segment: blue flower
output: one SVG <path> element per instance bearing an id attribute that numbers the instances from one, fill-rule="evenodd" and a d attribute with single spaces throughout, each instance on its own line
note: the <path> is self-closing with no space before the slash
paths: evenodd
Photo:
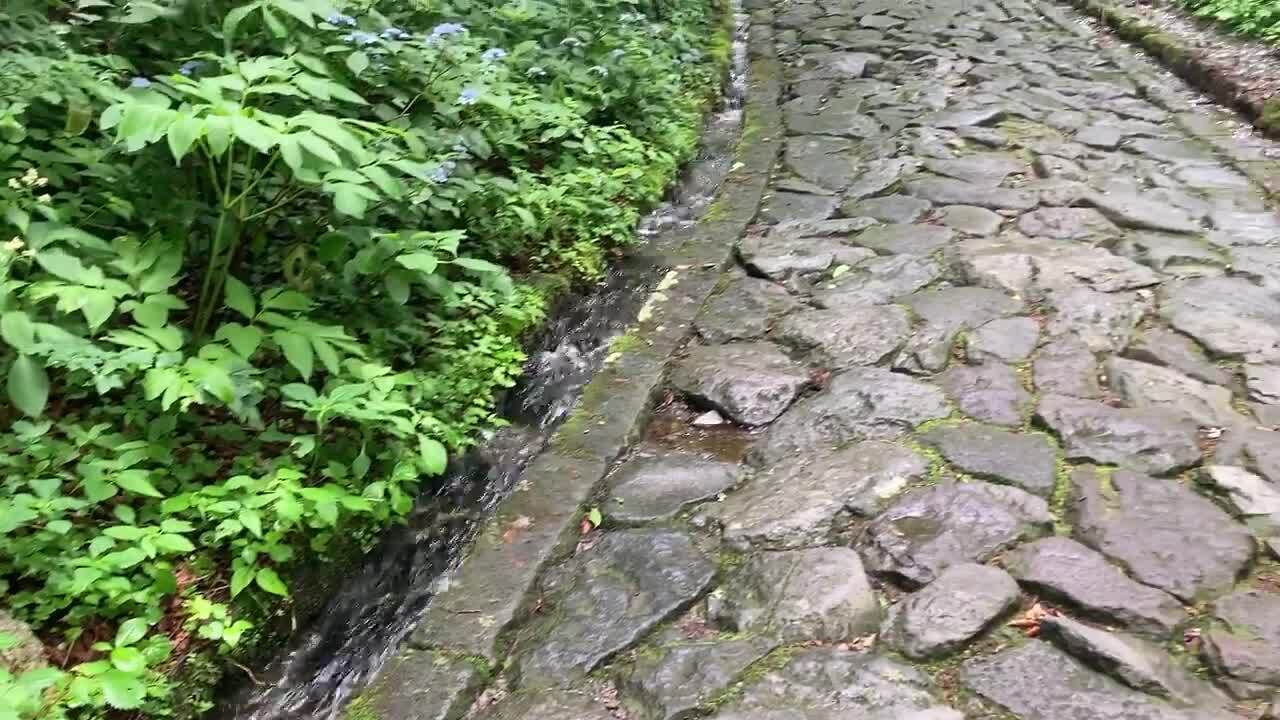
<path id="1" fill-rule="evenodd" d="M 431 35 L 434 38 L 441 38 L 467 31 L 464 25 L 457 23 L 442 23 L 433 28 Z"/>
<path id="2" fill-rule="evenodd" d="M 341 13 L 335 13 L 328 16 L 324 21 L 331 25 L 338 26 L 354 27 L 357 24 L 355 18 Z"/>
<path id="3" fill-rule="evenodd" d="M 458 105 L 472 105 L 478 100 L 482 93 L 479 89 L 473 87 L 469 87 L 462 90 L 457 101 Z"/>
<path id="4" fill-rule="evenodd" d="M 439 165 L 428 174 L 428 178 L 433 182 L 439 184 L 446 182 L 451 176 L 452 172 L 456 167 L 456 163 L 452 161 L 445 161 Z"/>
<path id="5" fill-rule="evenodd" d="M 588 72 L 598 75 L 600 77 L 607 77 L 609 73 L 608 69 L 600 65 L 596 65 L 588 68 Z"/>
<path id="6" fill-rule="evenodd" d="M 204 62 L 193 60 L 183 63 L 180 67 L 178 71 L 181 75 L 189 77 L 199 71 L 204 66 Z"/>
<path id="7" fill-rule="evenodd" d="M 507 56 L 507 52 L 500 48 L 490 48 L 480 55 L 484 61 L 491 62 L 499 60 Z"/>
<path id="8" fill-rule="evenodd" d="M 142 76 L 136 76 L 131 79 L 130 87 L 135 88 L 149 88 L 153 83 L 147 78 Z"/>
<path id="9" fill-rule="evenodd" d="M 378 37 L 372 33 L 361 31 L 355 31 L 348 34 L 342 38 L 344 42 L 362 46 L 366 46 L 377 42 Z"/>
<path id="10" fill-rule="evenodd" d="M 396 27 L 388 27 L 381 32 L 381 34 L 384 39 L 396 41 L 406 39 L 410 37 L 410 33 Z"/>

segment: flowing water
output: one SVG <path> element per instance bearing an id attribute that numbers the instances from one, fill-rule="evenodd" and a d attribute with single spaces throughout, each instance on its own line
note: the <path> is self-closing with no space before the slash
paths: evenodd
<path id="1" fill-rule="evenodd" d="M 406 525 L 388 530 L 380 542 L 346 577 L 314 619 L 295 633 L 288 646 L 250 683 L 236 691 L 218 715 L 239 720 L 335 719 L 347 701 L 368 683 L 416 625 L 439 580 L 454 567 L 481 521 L 507 494 L 575 404 L 582 390 L 602 365 L 610 343 L 633 320 L 662 270 L 643 254 L 647 243 L 686 233 L 708 206 L 731 166 L 733 145 L 740 127 L 745 80 L 745 16 L 737 13 L 733 65 L 722 107 L 708 121 L 699 157 L 687 168 L 668 200 L 643 219 L 639 231 L 642 241 L 593 292 L 562 304 L 553 315 L 537 348 L 532 351 L 523 376 L 501 408 L 510 425 L 494 433 L 482 447 L 452 466 L 446 478 L 420 498 Z"/>

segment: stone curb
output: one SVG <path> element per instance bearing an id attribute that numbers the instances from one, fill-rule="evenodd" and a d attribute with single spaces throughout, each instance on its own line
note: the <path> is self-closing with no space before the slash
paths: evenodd
<path id="1" fill-rule="evenodd" d="M 1162 30 L 1136 15 L 1102 0 L 1066 0 L 1083 12 L 1104 22 L 1120 37 L 1140 46 L 1192 85 L 1212 96 L 1222 105 L 1236 109 L 1246 116 L 1257 128 L 1272 137 L 1280 137 L 1280 97 L 1274 96 L 1265 100 L 1249 98 L 1236 78 L 1222 74 L 1204 62 L 1197 52 L 1180 38 Z"/>
<path id="2" fill-rule="evenodd" d="M 1280 112 L 1276 113 L 1275 126 L 1269 129 L 1258 126 L 1261 110 L 1242 107 L 1235 100 L 1235 83 L 1220 77 L 1202 64 L 1198 58 L 1178 40 L 1131 14 L 1118 9 L 1102 0 L 1055 0 L 1056 4 L 1043 0 L 1031 0 L 1032 4 L 1047 18 L 1081 37 L 1093 36 L 1062 13 L 1057 4 L 1070 3 L 1082 12 L 1101 19 L 1121 37 L 1138 44 L 1193 86 L 1209 94 L 1222 104 L 1239 109 L 1268 135 L 1280 137 Z M 1275 200 L 1280 201 L 1280 162 L 1263 155 L 1261 149 L 1236 142 L 1229 128 L 1237 119 L 1237 115 L 1215 108 L 1195 108 L 1167 91 L 1159 80 L 1136 58 L 1114 49 L 1103 49 L 1104 54 L 1140 84 L 1140 92 L 1149 100 L 1176 115 L 1175 120 L 1189 134 L 1208 143 Z M 1164 56 L 1170 52 L 1181 53 L 1182 61 L 1175 63 Z M 1269 102 L 1280 104 L 1280 98 L 1272 98 Z"/>
<path id="3" fill-rule="evenodd" d="M 652 401 L 660 389 L 672 357 L 689 336 L 694 317 L 714 290 L 740 236 L 755 216 L 784 139 L 780 111 L 781 71 L 773 43 L 771 10 L 751 2 L 747 98 L 734 166 L 707 212 L 692 229 L 645 250 L 646 260 L 669 271 L 628 332 L 613 342 L 610 360 L 588 385 L 573 412 L 525 472 L 516 489 L 482 525 L 472 547 L 431 603 L 409 640 L 368 689 L 345 712 L 347 718 L 413 718 L 417 720 L 457 720 L 504 660 L 506 636 L 527 617 L 540 572 L 573 549 L 583 508 L 614 461 L 638 439 L 651 414 Z"/>

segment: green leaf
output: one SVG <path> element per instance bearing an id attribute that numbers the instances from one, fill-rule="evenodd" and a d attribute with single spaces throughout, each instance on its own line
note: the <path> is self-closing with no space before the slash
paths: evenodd
<path id="1" fill-rule="evenodd" d="M 103 273 L 97 268 L 86 268 L 78 258 L 57 249 L 40 251 L 36 256 L 37 263 L 48 272 L 66 281 L 92 287 L 101 287 L 104 282 Z"/>
<path id="2" fill-rule="evenodd" d="M 171 553 L 189 553 L 195 551 L 195 546 L 186 537 L 176 534 L 162 534 L 154 537 L 154 542 L 157 547 Z"/>
<path id="3" fill-rule="evenodd" d="M 215 339 L 225 340 L 239 356 L 247 360 L 255 353 L 263 338 L 263 332 L 256 327 L 248 326 L 248 327 L 235 323 L 229 323 L 219 327 Z"/>
<path id="4" fill-rule="evenodd" d="M 314 27 L 314 23 L 312 17 L 312 13 L 305 3 L 294 0 L 270 0 L 273 6 L 287 13 L 309 27 Z"/>
<path id="5" fill-rule="evenodd" d="M 255 581 L 258 586 L 265 591 L 272 594 L 284 597 L 289 595 L 287 587 L 273 568 L 266 567 L 259 568 L 255 576 Z"/>
<path id="6" fill-rule="evenodd" d="M 49 395 L 49 380 L 44 367 L 29 355 L 19 355 L 9 368 L 7 384 L 8 394 L 14 406 L 29 417 L 39 417 L 45 409 Z"/>
<path id="7" fill-rule="evenodd" d="M 123 541 L 130 542 L 141 538 L 147 533 L 140 528 L 130 525 L 119 525 L 105 528 L 102 532 L 106 536 Z"/>
<path id="8" fill-rule="evenodd" d="M 233 46 L 235 33 L 239 25 L 245 18 L 251 12 L 259 7 L 260 3 L 253 2 L 230 11 L 225 18 L 223 24 L 223 36 L 224 44 L 229 54 L 230 50 Z"/>
<path id="9" fill-rule="evenodd" d="M 137 675 L 143 672 L 147 665 L 145 657 L 136 647 L 117 647 L 112 650 L 110 657 L 112 665 L 117 669 L 131 675 Z"/>
<path id="10" fill-rule="evenodd" d="M 400 255 L 396 257 L 396 262 L 405 268 L 428 274 L 434 273 L 440 263 L 434 254 L 423 252 L 414 252 Z"/>
<path id="11" fill-rule="evenodd" d="M 273 338 L 281 349 L 286 359 L 300 374 L 305 379 L 309 379 L 313 370 L 314 354 L 312 346 L 308 339 L 300 334 L 284 331 L 278 331 L 273 334 Z"/>
<path id="12" fill-rule="evenodd" d="M 263 308 L 266 309 L 305 312 L 312 307 L 312 299 L 304 294 L 294 290 L 282 289 L 273 289 L 263 294 Z"/>
<path id="13" fill-rule="evenodd" d="M 502 267 L 491 262 L 475 258 L 461 257 L 450 261 L 453 264 L 474 272 L 485 273 L 501 273 L 505 272 Z"/>
<path id="14" fill-rule="evenodd" d="M 353 74 L 358 75 L 369 67 L 370 61 L 366 53 L 361 51 L 357 51 L 350 54 L 346 59 L 346 64 Z"/>
<path id="15" fill-rule="evenodd" d="M 248 286 L 233 276 L 228 275 L 225 280 L 224 297 L 225 306 L 252 320 L 256 313 L 254 297 Z"/>
<path id="16" fill-rule="evenodd" d="M 320 159 L 334 165 L 341 165 L 342 161 L 333 148 L 326 140 L 311 132 L 301 132 L 293 135 L 301 146 L 303 148 Z"/>
<path id="17" fill-rule="evenodd" d="M 593 527 L 598 527 L 601 525 L 603 520 L 601 510 L 597 507 L 592 507 L 588 514 L 587 518 Z"/>
<path id="18" fill-rule="evenodd" d="M 237 561 L 232 576 L 230 584 L 230 589 L 232 597 L 239 595 L 248 585 L 254 579 L 254 566 Z"/>
<path id="19" fill-rule="evenodd" d="M 262 537 L 262 533 L 261 516 L 255 511 L 246 509 L 240 511 L 237 517 L 243 526 L 251 532 L 256 537 Z"/>
<path id="20" fill-rule="evenodd" d="M 281 389 L 281 392 L 287 399 L 310 405 L 316 402 L 318 398 L 316 391 L 308 385 L 297 383 L 292 383 L 284 385 Z"/>
<path id="21" fill-rule="evenodd" d="M 121 710 L 132 710 L 141 706 L 146 694 L 145 684 L 139 676 L 113 668 L 99 675 L 97 679 L 101 684 L 104 699 L 110 707 Z"/>
<path id="22" fill-rule="evenodd" d="M 424 472 L 430 475 L 438 475 L 444 472 L 447 464 L 447 452 L 443 444 L 433 439 L 419 436 L 419 460 Z"/>
<path id="23" fill-rule="evenodd" d="M 183 115 L 177 118 L 169 128 L 167 132 L 167 142 L 176 164 L 180 164 L 183 158 L 194 144 L 205 132 L 205 121 L 200 118 Z"/>
<path id="24" fill-rule="evenodd" d="M 119 487 L 135 494 L 158 498 L 165 497 L 152 484 L 149 478 L 150 473 L 144 470 L 136 469 L 118 471 L 111 479 Z"/>
<path id="25" fill-rule="evenodd" d="M 384 284 L 389 295 L 394 302 L 403 305 L 409 300 L 410 294 L 410 281 L 404 272 L 393 270 L 385 275 L 384 280 Z"/>
<path id="26" fill-rule="evenodd" d="M 243 115 L 233 115 L 230 119 L 231 131 L 237 139 L 264 153 L 268 152 L 279 142 L 280 134 L 271 128 Z"/>
<path id="27" fill-rule="evenodd" d="M 339 212 L 358 219 L 363 218 L 368 206 L 368 200 L 355 189 L 361 187 L 348 183 L 341 183 L 336 186 L 333 197 L 335 209 Z"/>
<path id="28" fill-rule="evenodd" d="M 295 174 L 304 169 L 304 160 L 300 145 L 296 137 L 292 135 L 287 135 L 281 138 L 279 147 L 281 155 L 287 165 Z"/>
<path id="29" fill-rule="evenodd" d="M 11 311 L 0 315 L 0 335 L 6 343 L 19 352 L 26 352 L 35 341 L 34 327 L 28 315 L 21 311 Z"/>

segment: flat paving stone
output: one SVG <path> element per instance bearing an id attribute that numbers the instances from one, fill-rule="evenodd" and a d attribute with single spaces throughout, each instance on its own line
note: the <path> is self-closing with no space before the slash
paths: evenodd
<path id="1" fill-rule="evenodd" d="M 808 310 L 792 314 L 780 322 L 775 334 L 779 342 L 809 354 L 814 363 L 835 370 L 859 366 L 877 365 L 892 359 L 911 335 L 911 319 L 906 310 L 898 305 L 880 305 L 876 306 L 852 306 L 831 310 Z"/>
<path id="2" fill-rule="evenodd" d="M 967 205 L 993 209 L 1030 210 L 1036 206 L 1038 201 L 1036 195 L 1027 191 L 985 186 L 967 182 L 945 178 L 922 178 L 905 181 L 906 193 L 927 200 L 937 205 Z"/>
<path id="3" fill-rule="evenodd" d="M 870 217 L 885 223 L 912 223 L 923 218 L 929 211 L 932 205 L 927 201 L 903 195 L 895 194 L 881 197 L 872 197 L 842 204 L 842 212 L 848 217 Z"/>
<path id="4" fill-rule="evenodd" d="M 1225 427 L 1248 422 L 1232 406 L 1232 394 L 1225 388 L 1205 383 L 1168 368 L 1113 356 L 1104 365 L 1108 380 L 1115 393 L 1127 406 L 1155 410 L 1163 410 L 1188 419 L 1204 427 Z"/>
<path id="5" fill-rule="evenodd" d="M 805 366 L 793 361 L 775 345 L 763 341 L 722 345 L 699 346 L 691 349 L 673 371 L 672 383 L 675 388 L 703 406 L 709 406 L 741 424 L 752 426 L 766 425 L 782 414 L 810 382 L 809 371 Z"/>
<path id="6" fill-rule="evenodd" d="M 1039 342 L 1040 324 L 1036 319 L 1028 317 L 1012 317 L 992 320 L 967 333 L 965 337 L 965 346 L 966 356 L 970 362 L 980 363 L 990 361 L 1009 363 L 1018 363 L 1024 361 L 1033 353 Z"/>
<path id="7" fill-rule="evenodd" d="M 926 287 L 942 275 L 943 269 L 933 260 L 910 255 L 901 255 L 863 260 L 853 265 L 852 269 L 840 276 L 815 288 L 813 292 L 813 303 L 821 308 L 835 309 L 888 303 Z M 875 253 L 867 248 L 857 248 L 862 252 Z"/>
<path id="8" fill-rule="evenodd" d="M 1159 314 L 1177 330 L 1197 340 L 1216 356 L 1241 356 L 1267 359 L 1280 357 L 1280 297 L 1241 278 L 1199 278 L 1167 285 L 1162 289 Z"/>
<path id="9" fill-rule="evenodd" d="M 964 563 L 950 566 L 922 590 L 907 596 L 891 607 L 880 633 L 880 639 L 912 659 L 924 660 L 949 654 L 963 648 L 967 643 L 1017 604 L 1021 596 L 1016 583 L 1004 570 L 977 564 Z"/>
<path id="10" fill-rule="evenodd" d="M 954 366 L 937 375 L 937 382 L 962 413 L 980 421 L 1001 425 L 1020 426 L 1032 405 L 1032 397 L 1023 387 L 1018 377 L 1009 366 L 995 363 L 987 363 L 980 366 Z"/>
<path id="11" fill-rule="evenodd" d="M 935 698 L 936 689 L 926 674 L 918 668 L 875 653 L 827 648 L 813 648 L 798 651 L 781 669 L 771 671 L 745 689 L 742 696 L 715 715 L 718 720 L 842 720 L 854 718 L 861 720 L 962 720 L 962 714 L 939 703 Z"/>
<path id="12" fill-rule="evenodd" d="M 767 277 L 777 280 L 784 280 L 794 274 L 819 273 L 837 264 L 856 265 L 874 256 L 874 250 L 848 245 L 834 238 L 789 235 L 775 232 L 762 235 L 749 235 L 739 243 L 739 254 L 747 268 Z"/>
<path id="13" fill-rule="evenodd" d="M 481 720 L 616 720 L 615 716 L 603 701 L 584 691 L 563 690 L 518 693 L 500 702 L 487 711 L 480 712 L 478 716 Z"/>
<path id="14" fill-rule="evenodd" d="M 998 231 L 1006 218 L 999 214 L 985 208 L 966 205 L 948 205 L 939 210 L 938 222 L 959 232 L 970 235 L 987 236 L 994 234 Z"/>
<path id="15" fill-rule="evenodd" d="M 897 185 L 905 172 L 912 166 L 905 160 L 897 159 L 879 159 L 865 162 L 844 190 L 845 201 L 858 200 L 882 194 Z"/>
<path id="16" fill-rule="evenodd" d="M 1178 600 L 1167 593 L 1137 582 L 1130 578 L 1098 552 L 1070 538 L 1057 536 L 1044 538 L 1024 545 L 1005 556 L 1005 568 L 1031 592 L 1068 605 L 1089 617 L 1161 639 L 1167 637 L 1188 617 Z"/>
<path id="17" fill-rule="evenodd" d="M 671 452 L 657 446 L 642 449 L 643 454 L 627 461 L 613 477 L 607 499 L 602 507 L 604 514 L 613 521 L 624 524 L 638 524 L 670 519 L 689 505 L 715 498 L 732 487 L 736 481 L 736 464 L 707 459 L 693 453 Z"/>
<path id="18" fill-rule="evenodd" d="M 1000 153 L 979 153 L 953 159 L 928 159 L 923 162 L 924 168 L 936 174 L 962 181 L 993 188 L 1000 186 L 1009 175 L 1016 174 L 1029 175 L 1032 169 L 1024 160 L 1012 155 Z"/>
<path id="19" fill-rule="evenodd" d="M 1280 685 L 1280 595 L 1262 590 L 1244 590 L 1216 600 L 1212 606 L 1212 616 L 1215 624 L 1203 635 L 1202 656 L 1217 674 L 1245 682 L 1271 686 L 1271 693 Z"/>
<path id="20" fill-rule="evenodd" d="M 1181 709 L 1168 702 L 1135 690 L 1089 668 L 1047 642 L 1033 641 L 997 653 L 968 660 L 962 665 L 961 680 L 968 689 L 1019 717 L 1037 720 L 1196 720 L 1226 720 L 1221 716 L 1206 714 L 1202 709 Z"/>
<path id="21" fill-rule="evenodd" d="M 1201 457 L 1196 426 L 1188 420 L 1170 416 L 1164 412 L 1113 407 L 1097 402 L 1061 395 L 1046 395 L 1041 398 L 1035 417 L 1060 437 L 1067 460 L 1087 460 L 1100 463 L 1120 465 L 1158 474 L 1173 472 L 1196 463 Z"/>
<path id="22" fill-rule="evenodd" d="M 1225 495 L 1228 504 L 1243 516 L 1265 517 L 1274 518 L 1276 525 L 1280 525 L 1280 486 L 1242 467 L 1223 465 L 1208 465 L 1202 469 L 1202 481 Z"/>
<path id="23" fill-rule="evenodd" d="M 1103 393 L 1098 379 L 1099 369 L 1097 358 L 1091 349 L 1076 338 L 1054 341 L 1044 346 L 1037 354 L 1032 365 L 1033 385 L 1041 395 L 1062 395 L 1080 398 L 1100 398 Z"/>
<path id="24" fill-rule="evenodd" d="M 944 395 L 937 387 L 901 374 L 877 368 L 854 368 L 835 375 L 825 390 L 819 394 L 801 401 L 775 423 L 751 451 L 749 458 L 758 463 L 772 464 L 800 453 L 838 447 L 855 440 L 874 439 L 892 439 L 927 421 L 943 418 L 950 414 Z"/>
<path id="25" fill-rule="evenodd" d="M 753 663 L 763 657 L 776 646 L 776 641 L 761 637 L 738 639 L 719 639 L 662 646 L 651 651 L 639 653 L 633 665 L 621 674 L 619 685 L 624 699 L 628 705 L 639 708 L 639 717 L 651 720 L 679 720 L 687 717 L 728 687 Z"/>
<path id="26" fill-rule="evenodd" d="M 1280 365 L 1266 365 L 1250 364 L 1245 367 L 1246 386 L 1250 399 L 1266 404 L 1276 405 L 1280 403 Z"/>
<path id="27" fill-rule="evenodd" d="M 1127 193 L 1089 193 L 1082 200 L 1094 207 L 1116 224 L 1123 227 L 1179 233 L 1196 233 L 1201 231 L 1201 227 L 1194 217 L 1182 209 L 1167 203 L 1140 195 Z"/>
<path id="28" fill-rule="evenodd" d="M 1151 232 L 1140 232 L 1127 235 L 1114 247 L 1116 253 L 1148 266 L 1164 274 L 1182 278 L 1223 275 L 1229 262 L 1221 251 L 1210 247 L 1199 239 L 1183 235 Z"/>
<path id="29" fill-rule="evenodd" d="M 960 425 L 933 428 L 919 435 L 921 441 L 937 449 L 948 462 L 959 471 L 981 478 L 1009 484 L 1041 497 L 1051 497 L 1056 483 L 1057 453 L 1051 442 L 1044 435 L 1019 433 L 978 425 Z"/>
<path id="30" fill-rule="evenodd" d="M 1022 541 L 1033 539 L 1047 532 L 1052 521 L 1045 500 L 1015 488 L 976 481 L 964 483 L 950 482 L 916 491 L 901 497 L 874 519 L 864 532 L 857 546 L 871 572 L 890 576 L 911 586 L 922 586 L 934 581 L 942 571 L 955 564 L 984 561 Z"/>
<path id="31" fill-rule="evenodd" d="M 831 136 L 809 135 L 788 137 L 783 155 L 783 164 L 786 169 L 799 177 L 834 191 L 841 191 L 852 182 L 858 162 L 854 152 L 854 140 Z"/>
<path id="32" fill-rule="evenodd" d="M 1214 385 L 1228 385 L 1232 380 L 1231 375 L 1211 362 L 1195 342 L 1184 336 L 1161 327 L 1153 327 L 1142 331 L 1124 351 L 1124 357 L 1141 362 L 1168 368 L 1200 381 Z"/>
<path id="33" fill-rule="evenodd" d="M 781 285 L 767 280 L 743 276 L 735 276 L 722 291 L 711 298 L 695 320 L 695 329 L 709 344 L 721 344 L 738 340 L 751 340 L 763 337 L 777 319 L 801 307 L 801 303 L 787 292 Z"/>
<path id="34" fill-rule="evenodd" d="M 950 229 L 934 225 L 914 224 L 889 224 L 868 229 L 851 240 L 855 244 L 872 249 L 881 254 L 900 255 L 928 255 L 951 241 L 953 234 Z"/>
<path id="35" fill-rule="evenodd" d="M 1156 479 L 1125 470 L 1116 470 L 1108 478 L 1092 467 L 1075 469 L 1071 476 L 1074 502 L 1070 505 L 1075 537 L 1123 565 L 1137 581 L 1166 591 L 1191 604 L 1229 590 L 1254 556 L 1254 542 L 1248 530 L 1207 498 L 1175 481 Z"/>
<path id="36" fill-rule="evenodd" d="M 715 563 L 696 548 L 690 535 L 670 530 L 622 530 L 605 534 L 595 545 L 543 577 L 543 595 L 547 610 L 525 629 L 525 637 L 538 639 L 515 657 L 519 684 L 526 686 L 562 685 L 585 676 L 611 656 L 635 643 L 648 631 L 702 594 L 710 585 L 715 573 Z"/>
<path id="37" fill-rule="evenodd" d="M 1099 212 L 1090 208 L 1042 208 L 1023 215 L 1019 218 L 1017 226 L 1020 231 L 1029 237 L 1043 237 L 1058 240 L 1072 240 L 1098 242 L 1120 234 L 1119 228 Z"/>
<path id="38" fill-rule="evenodd" d="M 1101 669 L 1127 686 L 1167 700 L 1180 707 L 1201 708 L 1218 715 L 1229 703 L 1227 697 L 1205 681 L 1193 675 L 1173 658 L 1165 648 L 1142 639 L 1094 627 L 1064 616 L 1047 617 L 1042 623 L 1041 628 L 1046 637 L 1089 665 Z"/>
<path id="39" fill-rule="evenodd" d="M 765 200 L 760 214 L 766 222 L 777 223 L 801 220 L 822 220 L 833 216 L 838 208 L 838 199 L 830 196 L 790 192 L 775 192 L 773 196 Z"/>
<path id="40" fill-rule="evenodd" d="M 848 548 L 811 548 L 798 550 L 770 552 L 753 555 L 742 568 L 727 580 L 725 585 L 708 599 L 708 614 L 711 619 L 737 632 L 767 633 L 776 635 L 785 642 L 842 642 L 876 631 L 882 616 L 881 607 L 857 553 Z"/>
<path id="41" fill-rule="evenodd" d="M 1065 338 L 1077 340 L 1093 352 L 1118 352 L 1130 344 L 1138 326 L 1151 310 L 1152 302 L 1133 293 L 1100 292 L 1086 287 L 1075 287 L 1050 294 L 1047 302 L 1052 308 L 1046 327 L 1046 334 L 1052 338 Z"/>
<path id="42" fill-rule="evenodd" d="M 864 441 L 829 453 L 815 452 L 786 458 L 756 475 L 741 489 L 729 495 L 719 508 L 724 540 L 729 546 L 738 549 L 758 548 L 779 549 L 813 546 L 829 541 L 834 532 L 854 516 L 871 516 L 910 484 L 922 480 L 929 471 L 929 462 L 907 447 L 890 442 Z"/>

